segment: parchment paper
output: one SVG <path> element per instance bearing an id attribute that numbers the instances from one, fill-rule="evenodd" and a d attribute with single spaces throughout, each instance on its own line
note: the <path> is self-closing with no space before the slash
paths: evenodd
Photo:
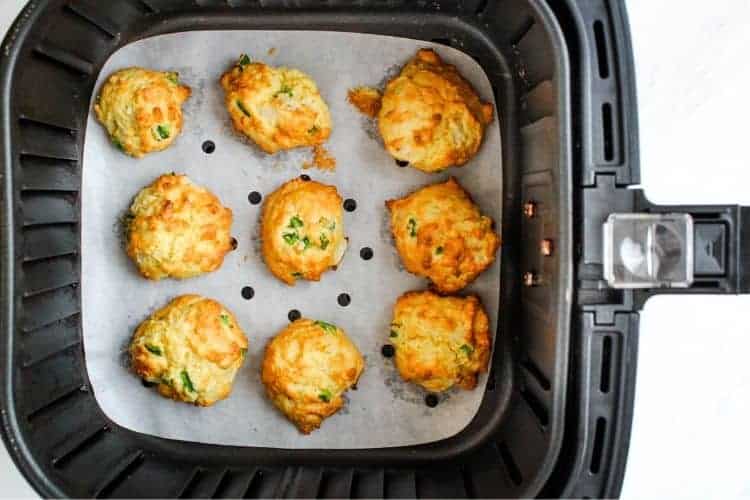
<path id="1" fill-rule="evenodd" d="M 401 381 L 391 361 L 381 355 L 382 344 L 387 343 L 393 303 L 405 291 L 426 288 L 427 282 L 404 271 L 390 236 L 385 200 L 403 195 L 419 187 L 456 176 L 485 213 L 501 221 L 501 140 L 496 119 L 488 128 L 480 153 L 467 166 L 436 175 L 398 167 L 380 144 L 373 124 L 346 102 L 347 90 L 356 85 L 380 85 L 422 47 L 434 47 L 445 60 L 456 65 L 486 101 L 493 100 L 490 82 L 473 58 L 449 47 L 407 39 L 351 33 L 288 31 L 212 31 L 171 34 L 142 40 L 119 50 L 105 63 L 96 90 L 111 72 L 129 66 L 179 71 L 181 80 L 194 90 L 185 106 L 185 130 L 169 150 L 136 161 L 113 148 L 104 130 L 90 113 L 85 139 L 82 211 L 83 329 L 86 363 L 94 394 L 106 415 L 125 428 L 162 437 L 216 444 L 286 448 L 370 448 L 420 444 L 450 437 L 468 424 L 479 407 L 487 379 L 483 374 L 475 391 L 453 390 L 444 395 L 435 409 L 424 405 L 425 391 Z M 128 369 L 127 345 L 134 329 L 147 316 L 177 295 L 194 292 L 220 301 L 236 314 L 251 343 L 246 362 L 239 372 L 230 397 L 210 408 L 201 408 L 161 398 L 153 389 L 145 388 Z M 193 181 L 210 189 L 234 212 L 233 234 L 240 244 L 217 272 L 190 280 L 152 282 L 140 277 L 124 252 L 119 220 L 137 192 L 161 174 L 172 171 L 188 174 Z M 327 147 L 339 162 L 335 173 L 300 169 L 311 156 L 309 149 L 268 156 L 233 132 L 217 79 L 242 53 L 270 64 L 296 67 L 313 76 L 330 108 L 334 125 Z M 288 324 L 287 313 L 296 308 L 305 316 L 341 325 L 366 357 L 366 368 L 355 391 L 348 391 L 348 405 L 309 436 L 302 436 L 265 398 L 258 370 L 266 342 Z M 259 251 L 258 222 L 261 206 L 248 203 L 248 192 L 257 191 L 266 196 L 286 180 L 304 173 L 322 182 L 336 185 L 342 197 L 356 199 L 357 209 L 343 218 L 350 247 L 338 271 L 326 273 L 321 282 L 299 282 L 293 289 L 276 280 L 265 268 Z M 495 332 L 499 291 L 499 260 L 466 290 L 482 297 Z M 201 145 L 206 139 L 216 142 L 214 154 L 203 154 Z M 241 288 L 250 285 L 256 290 L 253 300 L 242 299 Z M 367 262 L 359 257 L 359 250 L 371 246 L 375 256 Z M 338 306 L 337 295 L 348 292 L 352 303 L 347 307 Z"/>

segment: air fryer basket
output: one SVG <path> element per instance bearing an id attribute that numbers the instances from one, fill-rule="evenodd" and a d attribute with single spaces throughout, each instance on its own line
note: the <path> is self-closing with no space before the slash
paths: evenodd
<path id="1" fill-rule="evenodd" d="M 424 497 L 613 496 L 619 492 L 627 449 L 635 371 L 637 308 L 650 292 L 608 290 L 602 278 L 601 225 L 611 211 L 659 210 L 626 186 L 638 182 L 634 86 L 626 19 L 620 2 L 558 0 L 240 0 L 43 0 L 29 3 L 3 42 L 1 122 L 3 163 L 2 264 L 3 301 L 0 381 L 3 437 L 21 471 L 43 496 L 211 497 Z M 371 450 L 289 450 L 217 446 L 167 440 L 131 432 L 106 419 L 89 389 L 80 325 L 80 176 L 86 116 L 97 75 L 107 57 L 126 43 L 158 34 L 209 29 L 298 29 L 364 32 L 438 41 L 473 55 L 491 79 L 499 109 L 503 147 L 502 279 L 498 343 L 481 409 L 467 428 L 449 439 L 420 446 Z M 687 291 L 745 290 L 744 279 L 731 243 L 742 236 L 740 211 L 735 208 L 696 207 L 708 235 L 722 229 L 727 256 L 721 275 L 713 269 Z M 552 255 L 539 252 L 544 239 Z"/>

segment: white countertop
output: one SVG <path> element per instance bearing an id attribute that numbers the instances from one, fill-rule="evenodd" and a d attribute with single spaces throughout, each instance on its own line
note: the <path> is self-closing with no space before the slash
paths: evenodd
<path id="1" fill-rule="evenodd" d="M 628 463 L 622 494 L 623 498 L 750 498 L 750 479 L 745 460 L 750 441 L 747 423 L 750 419 L 750 365 L 746 361 L 750 347 L 750 296 L 725 297 L 711 296 L 681 297 L 662 296 L 648 302 L 641 316 L 635 412 Z M 750 114 L 747 89 L 750 85 L 750 64 L 747 57 L 750 47 L 750 3 L 745 0 L 715 0 L 709 3 L 674 0 L 627 0 L 637 67 L 642 183 L 650 200 L 659 203 L 738 203 L 750 205 L 750 166 L 744 146 L 750 141 L 744 118 Z M 0 497 L 37 497 L 15 468 L 4 449 L 0 445 Z M 26 0 L 4 0 L 0 9 L 0 32 L 5 32 Z"/>

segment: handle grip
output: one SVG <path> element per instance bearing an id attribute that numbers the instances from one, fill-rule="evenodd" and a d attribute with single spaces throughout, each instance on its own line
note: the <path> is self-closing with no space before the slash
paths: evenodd
<path id="1" fill-rule="evenodd" d="M 647 291 L 651 295 L 658 293 L 726 293 L 731 294 L 750 293 L 750 207 L 735 205 L 698 205 L 694 206 L 676 205 L 652 205 L 640 190 L 636 200 L 636 212 L 659 214 L 689 214 L 692 220 L 693 232 L 692 242 L 693 246 L 693 282 L 686 288 L 654 289 Z"/>

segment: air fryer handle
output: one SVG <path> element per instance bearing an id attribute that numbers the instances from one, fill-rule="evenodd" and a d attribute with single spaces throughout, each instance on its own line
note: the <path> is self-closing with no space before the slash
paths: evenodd
<path id="1" fill-rule="evenodd" d="M 655 213 L 687 213 L 693 217 L 693 244 L 694 250 L 693 269 L 694 279 L 692 285 L 683 289 L 651 290 L 650 293 L 705 293 L 709 294 L 724 293 L 731 294 L 750 293 L 750 207 L 735 205 L 698 205 L 694 206 L 682 205 L 671 206 L 651 204 L 644 196 L 639 196 L 636 202 L 638 212 Z"/>

